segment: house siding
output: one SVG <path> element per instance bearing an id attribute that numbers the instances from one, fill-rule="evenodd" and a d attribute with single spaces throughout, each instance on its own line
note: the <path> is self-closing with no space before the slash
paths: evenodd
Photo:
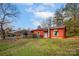
<path id="1" fill-rule="evenodd" d="M 58 34 L 58 36 L 54 36 L 54 35 L 53 32 L 54 34 L 54 29 L 51 29 L 50 32 L 50 38 L 65 38 L 65 32 L 64 28 L 59 28 L 58 30 L 57 28 Z"/>
<path id="2" fill-rule="evenodd" d="M 50 32 L 50 36 L 49 34 L 50 37 L 48 38 L 65 38 L 66 36 L 66 32 L 65 28 L 55 28 L 57 29 L 53 28 L 53 30 L 51 27 Z M 35 36 L 36 36 L 38 32 L 40 33 L 40 37 L 45 38 L 44 36 L 44 32 L 47 32 L 47 39 L 48 37 L 48 31 L 38 30 L 34 30 L 32 31 Z M 54 30 L 57 30 L 58 31 L 58 35 L 56 37 L 54 34 Z"/>
<path id="3" fill-rule="evenodd" d="M 40 33 L 40 37 L 43 37 L 44 35 L 43 36 L 44 32 L 43 31 L 37 30 L 38 31 L 33 31 L 33 34 L 36 36 L 38 32 Z"/>

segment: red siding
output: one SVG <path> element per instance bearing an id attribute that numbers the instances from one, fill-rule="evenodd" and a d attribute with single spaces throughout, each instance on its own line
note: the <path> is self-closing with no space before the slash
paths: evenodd
<path id="1" fill-rule="evenodd" d="M 53 35 L 54 29 L 51 29 L 50 32 L 50 38 L 65 38 L 65 32 L 64 28 L 60 28 L 56 30 L 58 30 L 58 36 L 55 36 Z"/>
<path id="2" fill-rule="evenodd" d="M 45 33 L 41 30 L 35 30 L 37 31 L 33 31 L 34 35 L 37 35 L 38 31 L 40 33 L 40 37 L 41 37 L 45 36 L 43 34 Z"/>
<path id="3" fill-rule="evenodd" d="M 65 28 L 59 28 L 57 29 L 58 33 L 58 36 L 54 36 L 53 31 L 54 33 L 54 29 L 50 29 L 50 38 L 65 38 L 66 33 Z M 44 31 L 42 30 L 34 30 L 33 33 L 35 35 L 37 35 L 38 31 L 40 33 L 40 37 L 43 37 L 44 39 Z M 48 35 L 47 34 L 47 36 L 48 36 Z"/>

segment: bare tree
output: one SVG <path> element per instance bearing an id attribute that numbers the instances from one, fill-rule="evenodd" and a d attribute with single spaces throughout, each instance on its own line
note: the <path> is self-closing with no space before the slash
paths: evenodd
<path id="1" fill-rule="evenodd" d="M 54 21 L 55 25 L 55 26 L 64 25 L 64 22 L 63 21 L 65 17 L 63 14 L 63 13 L 62 9 L 58 9 L 55 13 Z"/>
<path id="2" fill-rule="evenodd" d="M 41 23 L 41 27 L 43 28 L 47 28 L 47 24 L 46 20 L 43 20 Z"/>
<path id="3" fill-rule="evenodd" d="M 41 26 L 42 28 L 46 28 L 51 27 L 52 23 L 51 25 L 51 20 L 54 18 L 50 17 L 46 19 L 41 22 Z"/>
<path id="4" fill-rule="evenodd" d="M 50 27 L 52 26 L 52 22 L 50 21 L 54 18 L 50 17 L 48 18 L 42 22 L 41 26 L 43 27 L 41 28 L 45 28 L 48 29 L 48 36 L 50 39 L 49 35 L 50 37 Z"/>
<path id="5" fill-rule="evenodd" d="M 6 27 L 7 23 L 9 25 L 12 21 L 10 20 L 15 18 L 13 17 L 17 17 L 18 11 L 15 5 L 14 4 L 6 3 L 0 3 L 0 24 L 1 36 L 2 39 L 5 39 L 5 30 L 7 26 Z"/>

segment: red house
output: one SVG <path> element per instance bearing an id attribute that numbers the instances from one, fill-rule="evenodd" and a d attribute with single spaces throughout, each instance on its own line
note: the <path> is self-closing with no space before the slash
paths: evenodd
<path id="1" fill-rule="evenodd" d="M 64 26 L 57 26 L 49 28 L 49 30 L 47 29 L 41 28 L 33 30 L 32 31 L 32 32 L 35 38 L 36 37 L 49 38 L 65 38 L 66 36 L 66 27 Z"/>

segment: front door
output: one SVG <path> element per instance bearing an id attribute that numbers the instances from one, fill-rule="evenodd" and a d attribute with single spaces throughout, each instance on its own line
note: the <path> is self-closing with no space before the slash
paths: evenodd
<path id="1" fill-rule="evenodd" d="M 47 38 L 47 32 L 44 32 L 44 38 Z"/>
<path id="2" fill-rule="evenodd" d="M 37 38 L 41 37 L 40 36 L 40 33 L 38 31 L 37 33 Z"/>

